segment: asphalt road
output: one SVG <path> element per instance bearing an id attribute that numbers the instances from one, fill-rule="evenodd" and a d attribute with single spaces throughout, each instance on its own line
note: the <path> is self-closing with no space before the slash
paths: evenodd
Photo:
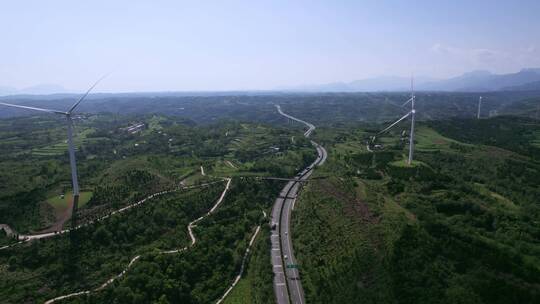
<path id="1" fill-rule="evenodd" d="M 300 275 L 293 249 L 291 237 L 290 222 L 292 212 L 296 198 L 301 186 L 301 182 L 297 181 L 289 181 L 282 190 L 279 197 L 276 200 L 272 212 L 271 225 L 276 224 L 276 228 L 271 231 L 271 261 L 273 266 L 274 276 L 274 288 L 277 304 L 283 304 L 293 303 L 303 304 L 305 301 Z M 327 157 L 327 153 L 325 149 L 314 141 L 311 141 L 317 151 L 318 155 L 315 161 L 296 176 L 297 180 L 304 181 L 308 179 L 312 173 L 315 166 L 323 164 Z M 303 135 L 308 138 L 316 127 L 311 124 L 284 113 L 278 104 L 277 108 L 280 114 L 290 119 L 297 121 L 306 125 L 308 129 Z"/>

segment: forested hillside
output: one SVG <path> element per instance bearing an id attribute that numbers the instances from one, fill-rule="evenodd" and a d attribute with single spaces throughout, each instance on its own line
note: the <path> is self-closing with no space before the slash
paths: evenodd
<path id="1" fill-rule="evenodd" d="M 249 286 L 249 295 L 255 303 L 266 303 L 272 297 L 271 268 L 268 262 L 268 231 L 266 215 L 283 182 L 272 180 L 262 180 L 261 176 L 290 177 L 316 157 L 309 141 L 297 135 L 301 129 L 293 126 L 287 128 L 271 125 L 222 121 L 209 125 L 195 125 L 177 117 L 147 115 L 139 116 L 118 116 L 102 114 L 83 117 L 77 120 L 77 154 L 82 192 L 77 216 L 82 228 L 63 234 L 58 232 L 70 228 L 70 178 L 62 122 L 50 117 L 14 118 L 0 121 L 2 126 L 0 148 L 4 153 L 0 157 L 3 170 L 0 174 L 0 222 L 18 234 L 52 233 L 51 237 L 30 241 L 0 250 L 0 273 L 7 279 L 0 282 L 0 296 L 7 303 L 40 303 L 53 298 L 82 291 L 94 291 L 90 294 L 62 299 L 66 303 L 150 303 L 211 303 L 220 298 L 238 274 L 249 241 L 258 226 L 263 226 L 253 249 L 254 253 L 247 257 L 245 286 Z M 0 245 L 14 244 L 17 239 L 0 232 Z M 224 199 L 210 216 L 209 211 L 222 194 Z M 188 224 L 202 217 L 193 228 L 193 236 L 188 233 Z M 105 283 L 125 271 L 125 276 L 111 284 Z M 228 178 L 232 178 L 230 189 L 224 193 Z M 38 124 L 48 125 L 47 131 L 33 126 Z M 129 126 L 142 125 L 137 131 L 130 131 Z"/>
<path id="2" fill-rule="evenodd" d="M 397 134 L 386 135 L 384 149 L 370 154 L 362 145 L 369 133 L 344 131 L 338 137 L 334 129 L 319 134 L 331 148 L 330 161 L 316 174 L 330 178 L 310 182 L 299 200 L 293 228 L 307 300 L 311 303 L 348 303 L 360 301 L 370 303 L 537 303 L 540 299 L 540 228 L 539 186 L 540 164 L 534 154 L 540 126 L 537 122 L 504 117 L 490 120 L 438 122 L 420 126 L 418 131 L 416 160 L 411 167 L 403 163 L 404 147 Z"/>

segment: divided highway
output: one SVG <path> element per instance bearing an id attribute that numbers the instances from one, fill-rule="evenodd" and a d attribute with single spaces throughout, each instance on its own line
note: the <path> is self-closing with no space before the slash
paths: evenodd
<path id="1" fill-rule="evenodd" d="M 290 229 L 290 223 L 291 215 L 301 182 L 306 181 L 312 173 L 315 166 L 323 164 L 327 157 L 327 152 L 322 146 L 311 140 L 312 145 L 316 148 L 318 155 L 316 160 L 297 175 L 294 180 L 288 182 L 282 190 L 273 207 L 271 220 L 271 224 L 273 228 L 271 234 L 271 261 L 273 266 L 274 278 L 273 284 L 277 303 L 280 304 L 304 304 L 305 300 L 299 272 L 293 250 Z M 279 105 L 276 105 L 278 112 L 289 119 L 305 124 L 309 128 L 303 135 L 308 138 L 315 129 L 314 125 L 284 113 Z"/>

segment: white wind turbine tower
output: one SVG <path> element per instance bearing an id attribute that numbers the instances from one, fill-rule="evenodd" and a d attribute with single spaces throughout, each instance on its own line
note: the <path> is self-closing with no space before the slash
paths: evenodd
<path id="1" fill-rule="evenodd" d="M 482 100 L 482 96 L 479 97 L 478 106 L 477 115 L 477 119 L 480 119 L 481 109 Z"/>
<path id="2" fill-rule="evenodd" d="M 415 116 L 416 111 L 415 108 L 415 99 L 413 82 L 413 78 L 411 78 L 411 98 L 404 103 L 402 107 L 406 105 L 410 102 L 411 104 L 411 111 L 410 111 L 399 119 L 383 130 L 378 133 L 377 135 L 381 134 L 387 131 L 396 125 L 403 120 L 411 116 L 411 124 L 409 140 L 409 153 L 407 162 L 410 166 L 413 160 L 414 148 L 414 138 Z"/>
<path id="3" fill-rule="evenodd" d="M 66 112 L 62 111 L 48 109 L 33 107 L 18 105 L 0 102 L 0 106 L 1 105 L 12 107 L 32 110 L 44 112 L 57 114 L 65 116 L 67 120 L 67 129 L 68 145 L 73 191 L 72 223 L 72 227 L 76 227 L 76 214 L 78 206 L 79 196 L 79 187 L 78 182 L 76 162 L 75 155 L 75 149 L 73 141 L 73 121 L 72 116 L 73 112 L 78 105 L 86 98 L 91 91 L 100 81 L 104 79 L 108 75 L 105 75 L 93 84 L 86 92 L 83 96 L 79 98 L 75 104 Z"/>

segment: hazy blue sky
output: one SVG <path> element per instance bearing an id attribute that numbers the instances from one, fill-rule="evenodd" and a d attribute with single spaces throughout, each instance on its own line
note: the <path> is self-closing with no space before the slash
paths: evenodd
<path id="1" fill-rule="evenodd" d="M 46 83 L 59 84 L 71 90 L 82 90 L 102 74 L 112 70 L 112 74 L 97 91 L 202 90 L 270 89 L 280 86 L 345 81 L 383 75 L 423 75 L 437 77 L 453 76 L 474 69 L 487 69 L 499 73 L 516 71 L 523 67 L 540 67 L 540 1 L 436 1 L 189 1 L 24 1 L 6 1 L 0 4 L 0 86 L 23 87 Z"/>

